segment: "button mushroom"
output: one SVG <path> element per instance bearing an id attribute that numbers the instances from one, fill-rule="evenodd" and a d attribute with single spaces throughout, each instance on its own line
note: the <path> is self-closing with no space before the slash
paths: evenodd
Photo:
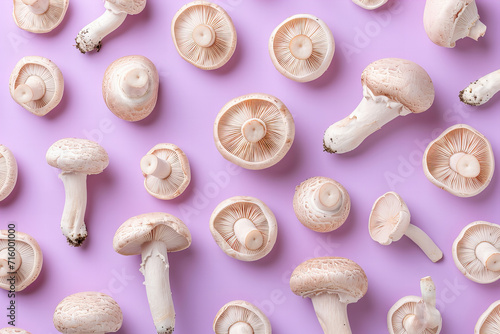
<path id="1" fill-rule="evenodd" d="M 356 302 L 366 294 L 368 286 L 368 281 L 365 273 L 361 267 L 353 261 L 345 258 L 335 257 L 323 257 L 308 260 L 296 267 L 291 276 L 290 283 L 290 287 L 293 293 L 303 297 L 311 298 L 315 311 L 321 326 L 325 334 L 351 334 L 351 330 L 347 313 L 347 305 Z"/>
<path id="2" fill-rule="evenodd" d="M 159 87 L 159 76 L 155 65 L 147 58 L 143 56 L 127 56 L 118 59 L 111 64 L 107 69 L 104 75 L 102 89 L 103 97 L 108 108 L 118 117 L 124 120 L 132 122 L 138 121 L 143 119 L 150 115 L 156 105 Z"/>
<path id="3" fill-rule="evenodd" d="M 425 277 L 420 280 L 420 285 L 422 297 L 412 296 L 403 297 L 394 304 L 388 312 L 387 323 L 390 334 L 422 334 L 420 333 L 436 334 L 440 333 L 442 325 L 442 320 L 440 312 L 436 309 L 436 289 L 431 277 Z"/>
<path id="4" fill-rule="evenodd" d="M 69 0 L 14 0 L 14 7 L 13 14 L 14 20 L 17 26 L 22 29 L 34 33 L 46 33 L 55 29 L 63 20 L 69 5 Z"/>
<path id="5" fill-rule="evenodd" d="M 105 294 L 96 292 L 83 292 L 71 295 L 65 298 L 59 303 L 54 312 L 53 321 L 55 328 L 60 332 L 66 334 L 82 334 L 89 333 L 102 334 L 116 332 L 121 328 L 123 320 L 122 312 L 119 306 L 113 298 Z"/>
<path id="6" fill-rule="evenodd" d="M 479 19 L 478 11 L 475 0 L 427 0 L 424 11 L 424 27 L 427 34 L 431 41 L 437 45 L 449 48 L 455 47 L 455 42 L 460 39 L 467 37 L 477 40 L 484 35 L 486 31 L 486 27 Z"/>
<path id="7" fill-rule="evenodd" d="M 18 172 L 18 168 L 16 160 L 14 156 L 8 148 L 0 143 L 0 201 L 2 201 L 9 196 L 15 187 L 17 182 Z"/>
<path id="8" fill-rule="evenodd" d="M 15 327 L 7 327 L 9 328 L 4 328 L 0 329 L 0 334 L 31 334 L 31 333 L 25 330 Z"/>
<path id="9" fill-rule="evenodd" d="M 466 226 L 461 232 L 453 244 L 453 258 L 456 266 L 468 279 L 481 284 L 486 284 L 494 282 L 500 279 L 500 226 L 498 225 L 483 221 L 476 221 Z"/>
<path id="10" fill-rule="evenodd" d="M 315 16 L 307 14 L 299 14 L 291 17 L 282 22 L 273 32 L 269 41 L 269 52 L 273 63 L 277 70 L 285 76 L 293 80 L 300 82 L 308 82 L 316 79 L 325 73 L 332 61 L 335 49 L 335 44 L 333 36 L 327 25 L 320 19 Z"/>
<path id="11" fill-rule="evenodd" d="M 250 94 L 233 99 L 224 106 L 216 118 L 214 126 L 214 136 L 216 147 L 224 158 L 244 168 L 255 170 L 268 168 L 279 162 L 286 154 L 292 145 L 295 134 L 295 126 L 292 116 L 284 104 L 278 98 L 264 94 Z"/>
<path id="12" fill-rule="evenodd" d="M 191 236 L 187 227 L 180 219 L 165 213 L 150 213 L 132 217 L 120 226 L 113 239 L 113 246 L 116 252 L 123 255 L 142 255 L 141 271 L 144 276 L 147 295 L 154 323 L 158 334 L 173 333 L 175 325 L 175 313 L 170 286 L 168 252 L 174 252 L 183 250 L 189 247 L 191 243 Z"/>
<path id="13" fill-rule="evenodd" d="M 363 99 L 354 111 L 346 118 L 330 126 L 325 132 L 323 142 L 325 151 L 329 153 L 343 153 L 351 151 L 357 147 L 371 134 L 378 130 L 384 125 L 398 116 L 405 116 L 412 113 L 421 113 L 430 108 L 433 103 L 435 94 L 432 80 L 424 69 L 415 63 L 407 60 L 392 58 L 387 58 L 373 62 L 364 69 L 361 78 L 363 89 Z"/>
<path id="14" fill-rule="evenodd" d="M 373 206 L 369 220 L 369 233 L 373 240 L 383 245 L 389 245 L 394 241 L 399 241 L 404 234 L 419 246 L 429 258 L 433 262 L 437 262 L 443 257 L 443 253 L 427 234 L 416 226 L 410 223 L 410 213 L 406 204 L 400 196 L 394 192 L 388 192 L 377 199 Z"/>
<path id="15" fill-rule="evenodd" d="M 490 73 L 471 83 L 470 85 L 460 92 L 459 97 L 462 102 L 474 106 L 479 106 L 484 104 L 490 100 L 494 95 L 500 91 L 500 69 Z"/>
<path id="16" fill-rule="evenodd" d="M 255 261 L 267 255 L 273 248 L 277 238 L 277 224 L 275 216 L 266 204 L 254 197 L 237 196 L 228 199 L 220 203 L 213 212 L 210 219 L 210 230 L 216 242 L 223 251 L 228 255 L 236 259 L 244 261 Z"/>
<path id="17" fill-rule="evenodd" d="M 387 3 L 388 0 L 352 0 L 355 4 L 365 9 L 372 10 L 376 9 L 382 6 Z"/>
<path id="18" fill-rule="evenodd" d="M 489 306 L 489 308 L 481 315 L 476 324 L 474 332 L 476 334 L 494 334 L 498 333 L 499 329 L 500 319 L 500 299 Z"/>
<path id="19" fill-rule="evenodd" d="M 224 9 L 216 4 L 205 1 L 193 1 L 183 6 L 175 15 L 172 22 L 171 31 L 174 44 L 178 52 L 183 59 L 197 67 L 204 70 L 212 70 L 220 68 L 228 62 L 235 51 L 237 42 L 237 36 L 235 28 L 231 19 Z"/>
<path id="20" fill-rule="evenodd" d="M 136 15 L 142 12 L 146 5 L 146 0 L 105 0 L 104 6 L 106 10 L 103 15 L 86 26 L 81 30 L 75 39 L 77 48 L 80 52 L 85 53 L 95 50 L 99 52 L 102 46 L 102 39 L 118 28 L 125 20 L 128 15 Z"/>
<path id="21" fill-rule="evenodd" d="M 296 187 L 293 202 L 294 211 L 297 217 L 302 224 L 313 231 L 322 232 L 329 232 L 337 229 L 344 224 L 349 214 L 351 205 L 350 197 L 346 189 L 339 183 L 331 178 L 323 177 L 311 177 Z"/>
<path id="22" fill-rule="evenodd" d="M 44 116 L 57 106 L 61 101 L 64 91 L 64 81 L 63 76 L 60 70 L 53 62 L 46 58 L 38 56 L 29 56 L 21 59 L 14 68 L 10 77 L 9 84 L 10 94 L 15 101 L 24 108 L 35 115 L 40 116 Z"/>
<path id="23" fill-rule="evenodd" d="M 43 262 L 42 252 L 36 240 L 27 234 L 22 232 L 16 231 L 13 238 L 11 233 L 7 230 L 0 230 L 0 288 L 8 291 L 13 290 L 20 292 L 26 288 L 36 280 L 40 273 Z M 15 281 L 13 282 L 9 279 L 14 276 Z M 14 244 L 12 247 L 12 239 Z"/>
<path id="24" fill-rule="evenodd" d="M 187 156 L 180 148 L 173 144 L 158 144 L 153 147 L 141 160 L 140 164 L 142 172 L 145 178 L 144 185 L 149 194 L 159 199 L 168 200 L 178 197 L 183 193 L 189 184 L 191 179 L 190 165 Z"/>
<path id="25" fill-rule="evenodd" d="M 268 319 L 260 309 L 248 302 L 240 300 L 236 300 L 226 304 L 220 309 L 215 318 L 213 325 L 214 333 L 219 334 L 271 334 L 272 332 L 271 325 Z"/>
<path id="26" fill-rule="evenodd" d="M 79 247 L 83 243 L 87 236 L 87 231 L 84 219 L 87 201 L 87 189 L 86 180 L 88 175 L 101 173 L 108 165 L 109 159 L 105 150 L 97 143 L 86 139 L 66 138 L 56 142 L 47 150 L 46 159 L 48 164 L 61 170 L 59 177 L 64 183 L 66 198 L 61 223 L 61 229 L 68 242 L 72 246 Z"/>
<path id="27" fill-rule="evenodd" d="M 458 124 L 447 129 L 440 136 L 430 143 L 424 153 L 423 162 L 423 167 L 425 175 L 432 183 L 454 195 L 460 197 L 470 197 L 475 196 L 482 192 L 489 184 L 493 176 L 494 170 L 494 160 L 493 151 L 489 142 L 480 132 L 465 124 Z"/>

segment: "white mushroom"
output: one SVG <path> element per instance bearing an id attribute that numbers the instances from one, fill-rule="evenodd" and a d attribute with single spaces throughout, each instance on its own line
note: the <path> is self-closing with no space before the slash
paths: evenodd
<path id="1" fill-rule="evenodd" d="M 236 300 L 225 304 L 218 312 L 214 320 L 213 329 L 216 334 L 271 334 L 272 332 L 271 325 L 268 319 L 262 311 L 252 304 L 248 302 L 240 300 Z"/>
<path id="2" fill-rule="evenodd" d="M 500 324 L 500 299 L 489 306 L 487 310 L 481 315 L 477 322 L 475 327 L 474 334 L 496 334 L 499 332 Z"/>
<path id="3" fill-rule="evenodd" d="M 34 33 L 46 33 L 51 31 L 57 27 L 63 20 L 69 5 L 69 0 L 14 0 L 14 6 L 13 15 L 15 22 L 21 29 Z"/>
<path id="4" fill-rule="evenodd" d="M 18 168 L 16 160 L 14 156 L 8 148 L 0 143 L 0 202 L 9 196 L 12 192 L 17 182 L 18 172 Z"/>
<path id="5" fill-rule="evenodd" d="M 365 9 L 372 10 L 376 9 L 382 6 L 387 3 L 388 0 L 352 0 L 355 4 Z"/>
<path id="6" fill-rule="evenodd" d="M 31 334 L 31 333 L 25 330 L 15 327 L 7 327 L 9 328 L 4 328 L 0 329 L 0 334 Z"/>
<path id="7" fill-rule="evenodd" d="M 471 83 L 470 85 L 460 92 L 459 97 L 462 102 L 474 106 L 479 106 L 484 104 L 490 100 L 494 95 L 500 91 L 500 69 L 490 73 Z"/>

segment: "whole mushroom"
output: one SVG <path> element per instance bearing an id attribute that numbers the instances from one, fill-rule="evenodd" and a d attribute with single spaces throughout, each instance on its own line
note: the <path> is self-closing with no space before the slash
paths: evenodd
<path id="1" fill-rule="evenodd" d="M 271 324 L 265 314 L 259 309 L 251 303 L 241 300 L 237 300 L 225 304 L 218 312 L 214 320 L 213 329 L 216 334 L 271 334 L 272 332 Z"/>
<path id="2" fill-rule="evenodd" d="M 9 196 L 12 192 L 17 182 L 18 172 L 18 168 L 16 160 L 14 156 L 10 150 L 4 145 L 0 144 L 0 202 Z"/>
<path id="3" fill-rule="evenodd" d="M 16 25 L 22 29 L 34 33 L 47 33 L 55 29 L 63 21 L 69 5 L 69 0 L 14 0 L 14 6 L 13 15 Z"/>
<path id="4" fill-rule="evenodd" d="M 500 70 L 497 70 L 484 76 L 473 82 L 467 87 L 460 92 L 459 97 L 462 102 L 474 106 L 479 106 L 484 104 L 489 101 L 492 97 L 500 91 Z"/>
<path id="5" fill-rule="evenodd" d="M 7 327 L 9 328 L 4 328 L 0 329 L 0 334 L 31 334 L 31 333 L 27 331 L 20 328 L 14 327 Z"/>
<path id="6" fill-rule="evenodd" d="M 486 311 L 481 315 L 477 322 L 474 330 L 474 334 L 494 334 L 498 333 L 499 326 L 500 322 L 500 299 L 490 305 Z"/>
<path id="7" fill-rule="evenodd" d="M 429 109 L 433 103 L 435 94 L 432 80 L 424 69 L 415 63 L 408 60 L 393 58 L 385 58 L 372 63 L 365 68 L 361 76 L 363 88 L 363 99 L 354 111 L 346 118 L 330 126 L 325 132 L 323 142 L 324 150 L 329 153 L 345 153 L 353 150 L 361 144 L 367 137 L 398 116 L 405 116 L 412 113 L 420 113 Z"/>
<path id="8" fill-rule="evenodd" d="M 109 164 L 109 158 L 107 152 L 97 143 L 86 139 L 66 138 L 56 142 L 47 150 L 46 159 L 48 164 L 61 170 L 59 177 L 64 183 L 66 198 L 61 223 L 61 229 L 69 244 L 76 247 L 81 246 L 87 236 L 87 231 L 84 219 L 87 202 L 87 175 L 98 174 L 102 172 Z"/>

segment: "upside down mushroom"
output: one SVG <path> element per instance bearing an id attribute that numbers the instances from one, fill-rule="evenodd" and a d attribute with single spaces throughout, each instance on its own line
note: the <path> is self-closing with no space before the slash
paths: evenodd
<path id="1" fill-rule="evenodd" d="M 0 334 L 31 334 L 31 333 L 27 331 L 20 328 L 14 327 L 7 327 L 9 328 L 4 328 L 0 329 Z"/>
<path id="2" fill-rule="evenodd" d="M 248 302 L 240 300 L 236 300 L 225 304 L 218 312 L 214 320 L 213 329 L 216 334 L 271 334 L 272 332 L 271 325 L 268 319 L 262 311 L 252 304 Z"/>
<path id="3" fill-rule="evenodd" d="M 382 6 L 387 3 L 388 0 L 352 0 L 355 4 L 365 9 L 372 10 L 376 9 Z"/>
<path id="4" fill-rule="evenodd" d="M 47 33 L 55 29 L 63 20 L 69 5 L 69 0 L 14 0 L 14 6 L 13 15 L 16 25 L 22 29 L 34 33 Z"/>
<path id="5" fill-rule="evenodd" d="M 490 305 L 486 311 L 481 315 L 477 322 L 475 327 L 474 334 L 494 334 L 498 333 L 498 331 L 500 324 L 500 299 Z"/>
<path id="6" fill-rule="evenodd" d="M 9 196 L 12 192 L 17 182 L 18 172 L 18 168 L 16 160 L 14 156 L 10 150 L 4 145 L 0 144 L 0 202 Z"/>

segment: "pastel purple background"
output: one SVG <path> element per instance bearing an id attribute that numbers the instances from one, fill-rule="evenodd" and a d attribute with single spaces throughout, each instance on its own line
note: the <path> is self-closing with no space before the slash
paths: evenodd
<path id="1" fill-rule="evenodd" d="M 390 307 L 402 296 L 419 294 L 419 278 L 431 275 L 437 287 L 438 304 L 443 316 L 443 333 L 471 333 L 480 314 L 499 297 L 499 283 L 482 286 L 466 279 L 454 265 L 451 253 L 452 242 L 466 224 L 478 220 L 500 223 L 498 169 L 489 187 L 475 198 L 461 199 L 437 188 L 425 178 L 420 162 L 425 144 L 452 124 L 467 123 L 482 132 L 490 141 L 496 154 L 500 157 L 500 97 L 476 109 L 459 103 L 458 92 L 478 77 L 499 68 L 500 46 L 497 42 L 500 33 L 499 4 L 492 0 L 477 1 L 482 19 L 489 29 L 481 41 L 461 40 L 454 50 L 435 46 L 426 36 L 422 22 L 424 1 L 391 0 L 381 10 L 369 12 L 347 1 L 253 0 L 218 0 L 231 16 L 238 32 L 238 48 L 229 63 L 218 71 L 201 71 L 183 60 L 176 51 L 170 35 L 171 18 L 187 0 L 149 1 L 144 13 L 127 19 L 123 27 L 105 39 L 101 53 L 82 55 L 74 47 L 74 38 L 80 29 L 103 12 L 102 1 L 72 1 L 65 19 L 55 32 L 37 36 L 18 29 L 11 16 L 12 1 L 0 2 L 1 107 L 0 142 L 13 150 L 19 165 L 19 182 L 13 194 L 0 205 L 0 223 L 3 229 L 9 221 L 37 239 L 44 253 L 43 271 L 35 283 L 17 296 L 18 326 L 38 334 L 56 334 L 51 318 L 56 305 L 69 294 L 84 291 L 105 291 L 115 298 L 124 312 L 124 324 L 119 333 L 155 333 L 139 268 L 140 257 L 123 257 L 112 249 L 113 234 L 125 220 L 140 213 L 166 211 L 184 219 L 194 238 L 190 249 L 170 255 L 172 288 L 177 315 L 176 333 L 212 333 L 212 321 L 219 308 L 231 300 L 244 299 L 256 304 L 268 315 L 275 333 L 322 333 L 310 302 L 294 295 L 287 284 L 292 270 L 302 261 L 317 256 L 345 256 L 362 265 L 369 279 L 369 291 L 363 299 L 348 307 L 353 333 L 387 333 L 386 314 Z M 396 119 L 350 154 L 335 156 L 322 152 L 322 135 L 327 126 L 351 113 L 361 99 L 360 73 L 368 63 L 383 57 L 404 57 L 422 65 L 433 79 L 437 96 L 433 107 L 425 113 Z M 269 93 L 281 98 L 296 119 L 296 137 L 291 151 L 277 166 L 261 171 L 244 170 L 228 163 L 217 151 L 212 138 L 213 122 L 220 108 L 233 97 L 255 92 Z M 104 173 L 88 178 L 89 199 L 86 220 L 90 236 L 81 249 L 69 248 L 59 228 L 65 193 L 57 171 L 45 162 L 45 152 L 54 141 L 66 137 L 79 137 L 99 140 L 110 155 L 110 164 Z M 283 77 L 272 65 L 267 48 L 269 34 L 283 19 L 298 13 L 316 14 L 332 29 L 337 48 L 332 65 L 325 75 L 312 83 L 300 84 Z M 278 240 L 272 252 L 259 262 L 245 263 L 230 258 L 219 249 L 209 231 L 209 215 L 220 201 L 235 195 L 252 195 L 264 201 L 275 212 L 279 227 Z M 160 96 L 154 114 L 140 123 L 129 123 L 116 118 L 106 107 L 101 94 L 102 75 L 109 64 L 117 58 L 138 53 L 152 59 L 160 74 Z M 305 179 L 319 174 L 339 180 L 349 191 L 353 206 L 348 221 L 338 231 L 320 235 L 301 226 L 292 209 L 293 188 Z M 21 57 L 31 55 L 47 56 L 59 66 L 65 77 L 65 94 L 60 106 L 43 119 L 30 114 L 12 100 L 7 89 L 10 72 Z M 410 208 L 413 223 L 428 233 L 446 254 L 441 262 L 434 264 L 406 238 L 386 248 L 371 240 L 367 228 L 368 215 L 375 199 L 390 189 L 399 192 Z M 156 200 L 145 191 L 138 161 L 155 143 L 174 142 L 186 152 L 192 167 L 192 182 L 185 194 L 173 201 Z M 6 326 L 7 293 L 0 293 L 0 327 Z M 400 176 L 392 184 L 386 180 L 389 174 Z M 226 177 L 218 186 L 213 176 Z"/>

